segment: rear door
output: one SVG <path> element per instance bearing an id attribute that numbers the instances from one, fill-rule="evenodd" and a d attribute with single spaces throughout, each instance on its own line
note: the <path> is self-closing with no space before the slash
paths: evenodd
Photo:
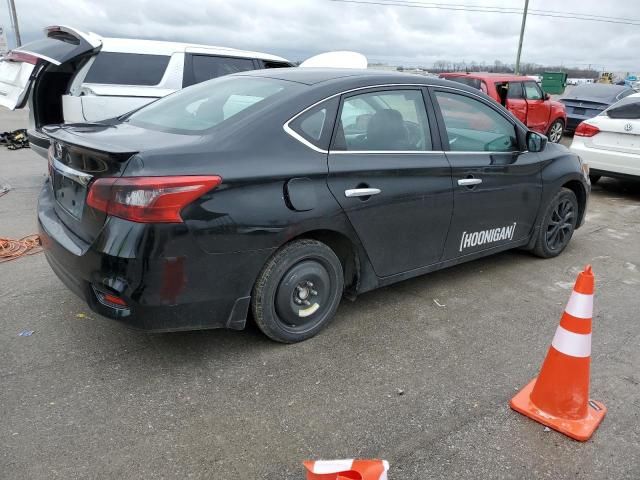
<path id="1" fill-rule="evenodd" d="M 538 84 L 534 81 L 525 81 L 523 83 L 528 112 L 527 110 L 527 118 L 525 124 L 531 129 L 541 133 L 546 134 L 550 117 L 550 102 L 545 100 L 544 94 Z"/>
<path id="2" fill-rule="evenodd" d="M 86 34 L 65 26 L 50 26 L 45 29 L 45 38 L 29 43 L 11 51 L 0 63 L 0 105 L 10 109 L 24 108 L 31 85 L 46 64 L 60 65 L 81 55 L 94 51 L 98 51 L 101 47 L 102 43 L 99 37 L 92 34 Z"/>
<path id="3" fill-rule="evenodd" d="M 506 105 L 507 109 L 513 113 L 519 120 L 526 124 L 528 108 L 524 93 L 522 82 L 508 82 L 508 87 Z"/>
<path id="4" fill-rule="evenodd" d="M 528 237 L 531 233 L 541 199 L 541 164 L 537 153 L 522 152 L 519 146 L 517 127 L 499 108 L 467 92 L 438 88 L 433 88 L 432 93 L 437 107 L 436 111 L 444 140 L 446 155 L 451 163 L 455 205 L 443 260 L 448 260 L 506 245 Z"/>
<path id="5" fill-rule="evenodd" d="M 347 95 L 342 98 L 331 149 L 328 156 L 329 168 L 328 184 L 332 193 L 344 210 L 367 252 L 377 275 L 381 277 L 393 275 L 438 262 L 441 258 L 453 207 L 450 166 L 443 152 L 435 128 L 436 122 L 431 108 L 425 109 L 425 90 L 419 87 L 400 86 L 396 88 L 376 88 Z"/>

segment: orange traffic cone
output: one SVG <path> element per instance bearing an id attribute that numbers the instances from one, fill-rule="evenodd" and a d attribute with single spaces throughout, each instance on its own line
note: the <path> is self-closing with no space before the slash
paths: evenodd
<path id="1" fill-rule="evenodd" d="M 604 417 L 607 409 L 603 404 L 589 399 L 590 358 L 591 350 L 591 329 L 593 305 L 594 279 L 590 265 L 587 265 L 584 271 L 579 274 L 571 296 L 556 332 L 538 377 L 534 379 L 509 401 L 511 408 L 527 416 L 576 440 L 585 441 L 589 439 Z"/>
<path id="2" fill-rule="evenodd" d="M 387 480 L 387 472 L 389 468 L 388 462 L 384 460 L 331 460 L 305 461 L 304 465 L 307 471 L 307 480 Z"/>

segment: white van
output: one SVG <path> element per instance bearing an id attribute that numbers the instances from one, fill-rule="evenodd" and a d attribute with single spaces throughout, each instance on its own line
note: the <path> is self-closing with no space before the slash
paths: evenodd
<path id="1" fill-rule="evenodd" d="M 46 158 L 49 140 L 39 129 L 48 124 L 93 122 L 121 115 L 182 88 L 223 75 L 249 70 L 295 66 L 284 58 L 262 53 L 219 47 L 159 41 L 112 38 L 104 38 L 93 33 L 85 33 L 66 26 L 52 26 L 45 28 L 46 37 L 13 50 L 0 61 L 0 105 L 11 109 L 22 108 L 28 104 L 30 110 L 28 134 L 31 147 Z"/>

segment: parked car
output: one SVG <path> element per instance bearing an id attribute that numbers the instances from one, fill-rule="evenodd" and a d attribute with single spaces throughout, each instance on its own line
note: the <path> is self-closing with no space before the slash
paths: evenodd
<path id="1" fill-rule="evenodd" d="M 440 77 L 474 87 L 482 91 L 504 106 L 530 129 L 546 135 L 552 143 L 557 143 L 561 140 L 566 121 L 566 115 L 564 105 L 551 99 L 549 95 L 544 93 L 536 81 L 529 77 L 504 74 L 480 73 L 442 73 Z"/>
<path id="2" fill-rule="evenodd" d="M 45 157 L 50 141 L 41 131 L 42 126 L 49 124 L 97 121 L 121 115 L 185 87 L 226 74 L 255 69 L 289 67 L 293 65 L 285 59 L 274 55 L 220 47 L 170 42 L 102 37 L 92 33 L 85 33 L 66 26 L 50 26 L 45 29 L 46 37 L 13 50 L 0 63 L 0 105 L 11 109 L 22 108 L 28 104 L 30 112 L 28 134 L 32 148 Z"/>
<path id="3" fill-rule="evenodd" d="M 192 86 L 117 119 L 89 124 L 51 126 L 44 128 L 53 141 L 49 153 L 50 177 L 39 194 L 38 223 L 46 257 L 57 276 L 101 315 L 144 329 L 162 331 L 221 327 L 243 329 L 249 312 L 266 335 L 280 342 L 296 342 L 313 336 L 333 318 L 343 293 L 350 298 L 374 288 L 512 248 L 527 248 L 543 258 L 559 255 L 583 220 L 590 187 L 582 161 L 562 145 L 550 144 L 485 95 L 459 83 L 401 73 L 366 70 L 290 68 L 239 73 Z"/>
<path id="4" fill-rule="evenodd" d="M 603 176 L 640 179 L 640 94 L 632 94 L 617 102 L 598 115 L 580 123 L 577 127 L 570 149 L 586 161 L 590 168 L 591 181 L 595 183 Z"/>
<path id="5" fill-rule="evenodd" d="M 573 132 L 580 123 L 587 119 L 594 117 L 604 111 L 610 105 L 635 92 L 629 87 L 609 84 L 597 83 L 586 84 L 578 85 L 570 90 L 564 97 L 559 100 L 566 106 L 567 118 L 566 131 Z"/>

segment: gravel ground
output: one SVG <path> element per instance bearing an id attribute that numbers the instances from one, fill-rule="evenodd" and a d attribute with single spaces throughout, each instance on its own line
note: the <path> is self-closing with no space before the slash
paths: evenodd
<path id="1" fill-rule="evenodd" d="M 469 478 L 637 479 L 640 473 L 640 325 L 640 185 L 604 179 L 593 190 L 586 223 L 561 257 L 544 261 L 523 252 L 507 252 L 365 294 L 353 303 L 344 301 L 333 324 L 314 339 L 289 347 L 267 341 L 253 326 L 244 332 L 214 331 L 153 335 L 131 331 L 93 313 L 55 278 L 41 254 L 0 265 L 0 479 L 148 478 L 303 479 L 302 460 L 310 458 L 381 457 L 391 462 L 390 479 Z M 597 278 L 592 365 L 592 396 L 608 405 L 608 416 L 588 443 L 574 442 L 508 409 L 508 399 L 537 373 L 578 272 L 587 263 L 592 263 Z M 18 237 L 36 232 L 35 200 L 46 173 L 46 162 L 29 150 L 12 152 L 0 148 L 0 181 L 13 189 L 0 198 L 0 237 Z M 26 114 L 1 111 L 0 131 L 25 126 Z M 35 331 L 29 338 L 17 335 L 23 328 Z"/>

